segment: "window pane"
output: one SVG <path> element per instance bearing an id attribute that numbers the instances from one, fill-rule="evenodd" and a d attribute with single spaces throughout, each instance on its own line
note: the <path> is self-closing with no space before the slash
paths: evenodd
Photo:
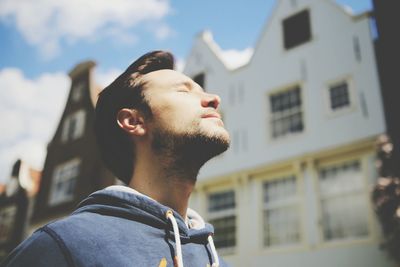
<path id="1" fill-rule="evenodd" d="M 330 87 L 330 95 L 331 109 L 333 110 L 349 106 L 350 105 L 350 101 L 348 87 L 347 82 L 343 82 L 341 83 Z"/>
<path id="2" fill-rule="evenodd" d="M 203 89 L 204 90 L 205 90 L 204 86 L 205 87 L 204 81 L 205 83 L 205 73 L 200 73 L 198 74 L 197 75 L 193 77 L 193 81 L 200 85 Z"/>
<path id="3" fill-rule="evenodd" d="M 289 198 L 297 194 L 296 182 L 296 178 L 294 176 L 290 176 L 290 177 L 280 179 L 268 182 L 265 182 L 263 186 L 264 188 L 263 192 L 264 194 L 264 202 L 268 204 L 269 203 L 280 200 Z"/>
<path id="4" fill-rule="evenodd" d="M 235 198 L 234 191 L 232 190 L 230 191 L 214 193 L 209 195 L 209 211 L 218 211 L 233 208 L 235 207 Z"/>
<path id="5" fill-rule="evenodd" d="M 271 181 L 265 182 L 263 186 L 263 196 L 265 208 L 263 216 L 264 224 L 264 245 L 267 246 L 286 245 L 300 243 L 300 213 L 298 203 L 298 192 L 296 183 L 296 179 L 294 176 L 290 176 Z"/>
<path id="6" fill-rule="evenodd" d="M 210 220 L 210 222 L 214 227 L 215 230 L 214 241 L 216 247 L 219 248 L 234 247 L 236 244 L 236 216 L 232 215 L 233 216 L 224 217 L 212 220 Z"/>
<path id="7" fill-rule="evenodd" d="M 363 183 L 364 181 L 361 166 L 359 161 L 349 161 L 349 162 L 320 169 L 319 174 L 319 186 L 321 199 L 322 217 L 324 240 L 341 239 L 359 237 L 364 237 L 368 235 L 368 229 L 367 206 Z"/>
<path id="8" fill-rule="evenodd" d="M 303 114 L 301 111 L 301 107 L 300 88 L 297 86 L 289 90 L 276 94 L 270 95 L 271 117 L 271 125 L 272 137 L 276 138 L 282 136 L 289 134 L 303 131 Z"/>
<path id="9" fill-rule="evenodd" d="M 299 220 L 299 211 L 297 206 L 288 206 L 264 211 L 264 245 L 267 246 L 285 245 L 294 244 L 298 243 L 300 241 Z"/>
<path id="10" fill-rule="evenodd" d="M 62 164 L 55 168 L 54 173 L 52 178 L 52 182 L 51 191 L 49 197 L 49 205 L 52 206 L 56 205 L 73 200 L 75 189 L 76 181 L 79 174 L 80 160 L 78 159 L 74 159 L 70 161 Z"/>
<path id="11" fill-rule="evenodd" d="M 355 237 L 363 237 L 368 235 L 367 214 L 367 205 L 363 196 L 359 194 L 357 195 L 347 195 L 330 199 L 326 199 L 322 201 L 323 219 L 323 225 L 324 239 L 326 240 L 341 239 Z"/>
<path id="12" fill-rule="evenodd" d="M 83 81 L 78 81 L 80 82 L 75 82 L 72 87 L 72 100 L 76 102 L 82 99 L 83 93 L 84 95 L 84 91 L 86 88 L 86 83 Z"/>
<path id="13" fill-rule="evenodd" d="M 359 161 L 353 161 L 338 165 L 337 165 L 321 169 L 319 173 L 319 181 L 320 193 L 322 197 L 328 196 L 334 194 L 340 194 L 348 192 L 349 193 L 362 190 L 363 186 L 363 176 L 360 165 Z"/>
<path id="14" fill-rule="evenodd" d="M 213 193 L 208 196 L 208 204 L 209 216 L 213 218 L 209 222 L 214 226 L 215 232 L 214 241 L 217 248 L 234 247 L 236 243 L 236 226 L 235 205 L 235 195 L 234 190 L 225 191 L 216 193 Z"/>
<path id="15" fill-rule="evenodd" d="M 309 41 L 311 38 L 311 29 L 309 11 L 305 10 L 298 13 L 288 18 L 284 19 L 282 23 L 283 29 L 284 45 L 285 49 L 290 49 L 304 43 Z"/>

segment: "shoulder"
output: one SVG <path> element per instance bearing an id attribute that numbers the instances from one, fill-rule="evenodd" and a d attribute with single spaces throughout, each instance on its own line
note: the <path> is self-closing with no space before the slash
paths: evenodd
<path id="1" fill-rule="evenodd" d="M 61 248 L 59 243 L 54 238 L 47 230 L 45 226 L 44 228 L 39 229 L 12 251 L 1 265 L 2 267 L 25 266 L 56 266 L 61 267 L 72 266 L 74 265 L 69 264 L 66 252 Z"/>

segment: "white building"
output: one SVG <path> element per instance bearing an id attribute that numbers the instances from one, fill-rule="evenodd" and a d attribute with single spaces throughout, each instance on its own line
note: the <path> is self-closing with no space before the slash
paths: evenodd
<path id="1" fill-rule="evenodd" d="M 378 135 L 385 132 L 384 117 L 369 18 L 368 14 L 354 16 L 332 0 L 279 0 L 276 5 L 247 63 L 239 67 L 232 67 L 224 53 L 213 40 L 210 32 L 199 33 L 187 59 L 184 72 L 210 91 L 219 94 L 222 98 L 221 109 L 226 127 L 231 134 L 232 144 L 229 151 L 206 164 L 201 171 L 199 181 L 191 200 L 191 206 L 201 212 L 216 228 L 215 241 L 220 253 L 233 266 L 266 266 L 383 267 L 392 265 L 384 252 L 379 249 L 380 231 L 370 200 L 370 190 L 377 176 L 375 165 L 375 141 Z"/>

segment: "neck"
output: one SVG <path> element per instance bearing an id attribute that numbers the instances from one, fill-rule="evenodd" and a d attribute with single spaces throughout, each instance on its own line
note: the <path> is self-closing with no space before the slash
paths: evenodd
<path id="1" fill-rule="evenodd" d="M 160 203 L 173 209 L 177 212 L 185 219 L 186 215 L 190 195 L 194 188 L 199 167 L 198 168 L 194 166 L 184 168 L 177 165 L 159 156 L 158 157 L 151 153 L 144 154 L 142 150 L 140 159 L 136 159 L 134 172 L 129 186 L 142 193 L 152 198 Z"/>

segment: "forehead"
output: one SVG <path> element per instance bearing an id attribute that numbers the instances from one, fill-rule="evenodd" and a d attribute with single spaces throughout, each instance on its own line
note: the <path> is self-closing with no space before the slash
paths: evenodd
<path id="1" fill-rule="evenodd" d="M 142 81 L 144 82 L 146 90 L 148 89 L 165 88 L 176 85 L 183 84 L 192 84 L 194 83 L 192 79 L 181 73 L 174 70 L 167 69 L 163 69 L 163 70 L 154 71 L 149 73 L 142 76 Z"/>

